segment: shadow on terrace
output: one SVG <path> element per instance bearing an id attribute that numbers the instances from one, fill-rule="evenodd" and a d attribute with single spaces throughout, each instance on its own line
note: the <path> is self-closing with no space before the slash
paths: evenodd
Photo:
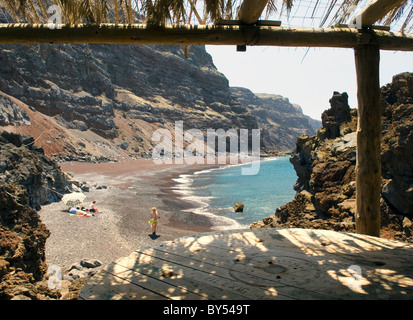
<path id="1" fill-rule="evenodd" d="M 283 229 L 264 228 L 254 229 L 232 230 L 200 234 L 195 236 L 180 238 L 170 242 L 162 242 L 137 250 L 130 255 L 113 263 L 100 273 L 94 276 L 82 290 L 80 299 L 172 299 L 211 300 L 318 299 L 410 299 L 413 295 L 413 245 L 356 234 L 348 234 L 325 230 Z"/>

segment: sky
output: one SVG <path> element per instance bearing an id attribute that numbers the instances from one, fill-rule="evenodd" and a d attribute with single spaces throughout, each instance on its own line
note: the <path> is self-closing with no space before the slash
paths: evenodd
<path id="1" fill-rule="evenodd" d="M 238 86 L 250 89 L 253 93 L 263 93 L 278 94 L 288 98 L 291 102 L 301 106 L 305 114 L 315 119 L 321 119 L 322 112 L 330 107 L 329 101 L 335 91 L 348 93 L 350 108 L 357 108 L 357 97 L 354 49 L 322 48 L 294 48 L 278 47 L 248 46 L 246 52 L 237 52 L 235 46 L 206 46 L 207 51 L 212 55 L 214 64 L 220 72 L 224 74 L 229 81 L 229 86 Z M 282 26 L 301 27 L 318 27 L 330 5 L 330 0 L 317 0 L 315 8 L 312 0 L 296 1 L 288 17 L 282 9 L 278 14 L 265 18 L 271 20 L 280 20 Z M 380 86 L 391 82 L 394 75 L 405 71 L 413 72 L 413 52 L 398 52 L 381 50 L 380 59 Z M 406 10 L 400 20 L 391 24 L 391 31 L 399 31 L 402 23 L 410 10 Z M 367 4 L 368 0 L 360 0 L 359 5 L 350 17 L 358 12 Z M 323 26 L 328 27 L 333 21 L 328 21 Z M 340 6 L 340 1 L 335 5 L 335 9 Z"/>
<path id="2" fill-rule="evenodd" d="M 318 48 L 297 48 L 249 46 L 246 52 L 237 52 L 235 46 L 206 46 L 207 51 L 211 54 L 214 63 L 218 70 L 226 76 L 231 87 L 242 87 L 250 89 L 253 93 L 265 93 L 278 94 L 288 98 L 290 102 L 300 105 L 304 113 L 312 118 L 320 120 L 322 112 L 330 107 L 329 100 L 335 91 L 348 93 L 350 108 L 357 108 L 357 97 L 354 49 Z M 413 52 L 398 52 L 382 50 L 380 54 L 380 86 L 391 82 L 394 75 L 406 71 L 413 72 Z"/>

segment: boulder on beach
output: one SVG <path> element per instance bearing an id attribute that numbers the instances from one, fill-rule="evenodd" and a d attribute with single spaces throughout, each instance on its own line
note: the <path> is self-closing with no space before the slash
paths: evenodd
<path id="1" fill-rule="evenodd" d="M 242 202 L 237 202 L 233 207 L 235 212 L 243 212 L 244 207 L 244 203 Z"/>

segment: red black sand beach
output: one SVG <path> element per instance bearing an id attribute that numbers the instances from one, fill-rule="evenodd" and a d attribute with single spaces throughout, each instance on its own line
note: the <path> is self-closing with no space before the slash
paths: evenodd
<path id="1" fill-rule="evenodd" d="M 173 191 L 174 182 L 173 178 L 210 167 L 212 165 L 164 165 L 155 164 L 152 160 L 140 159 L 121 159 L 117 162 L 99 163 L 67 162 L 60 165 L 62 170 L 72 175 L 74 180 L 87 183 L 90 187 L 89 192 L 85 192 L 86 197 L 83 206 L 87 207 L 95 199 L 98 207 L 102 212 L 90 217 L 82 217 L 69 214 L 68 209 L 62 202 L 54 203 L 43 206 L 39 213 L 42 220 L 51 233 L 46 243 L 46 260 L 49 266 L 56 265 L 65 269 L 85 258 L 99 260 L 105 265 L 121 257 L 129 255 L 132 251 L 157 241 L 166 241 L 175 239 L 179 237 L 213 230 L 213 223 L 206 217 L 192 213 L 190 209 L 194 206 L 190 203 L 182 201 Z M 157 232 L 158 238 L 150 237 L 152 227 L 148 224 L 151 207 L 156 207 L 161 217 Z"/>

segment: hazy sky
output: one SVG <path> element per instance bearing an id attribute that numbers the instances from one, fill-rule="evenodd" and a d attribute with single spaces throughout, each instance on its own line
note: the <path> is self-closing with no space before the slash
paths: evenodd
<path id="1" fill-rule="evenodd" d="M 215 66 L 226 76 L 229 81 L 230 86 L 238 86 L 247 88 L 256 93 L 268 93 L 279 94 L 288 98 L 291 103 L 296 103 L 302 107 L 304 114 L 319 120 L 322 112 L 329 108 L 329 100 L 332 96 L 334 91 L 347 92 L 349 96 L 349 105 L 353 108 L 357 108 L 356 76 L 355 72 L 354 51 L 349 49 L 311 48 L 256 47 L 247 47 L 247 52 L 236 52 L 236 46 L 207 46 L 207 51 L 212 55 Z M 395 74 L 408 71 L 413 73 L 413 52 L 407 52 L 381 51 L 380 62 L 380 84 L 384 85 L 390 82 Z"/>

